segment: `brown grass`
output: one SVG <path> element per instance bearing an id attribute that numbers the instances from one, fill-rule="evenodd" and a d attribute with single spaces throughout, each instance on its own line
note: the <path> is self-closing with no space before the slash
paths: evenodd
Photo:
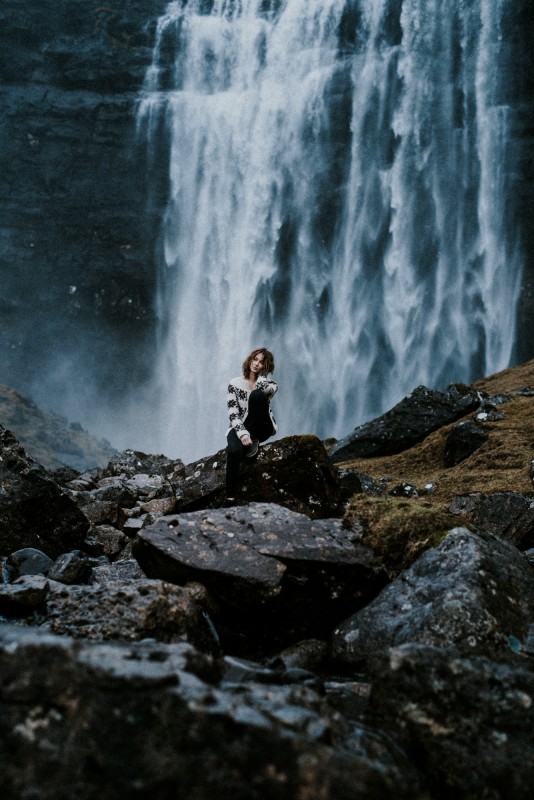
<path id="1" fill-rule="evenodd" d="M 534 455 L 534 398 L 515 395 L 511 401 L 501 406 L 505 419 L 482 425 L 490 438 L 473 455 L 454 467 L 446 468 L 443 464 L 443 454 L 447 435 L 453 424 L 445 426 L 427 437 L 424 441 L 408 450 L 393 456 L 357 459 L 338 465 L 359 470 L 377 479 L 386 476 L 391 476 L 390 487 L 405 481 L 422 489 L 428 483 L 436 484 L 436 491 L 425 499 L 445 510 L 455 495 L 477 492 L 488 494 L 498 491 L 534 492 L 533 482 L 530 476 L 531 460 Z M 529 385 L 534 386 L 534 360 L 525 365 L 510 369 L 475 384 L 476 388 L 492 393 L 509 392 L 511 388 Z M 475 414 L 469 414 L 464 419 L 472 418 Z"/>
<path id="2" fill-rule="evenodd" d="M 445 468 L 443 458 L 447 434 L 455 422 L 431 434 L 421 443 L 402 453 L 392 456 L 355 459 L 336 466 L 356 469 L 377 480 L 387 477 L 388 490 L 404 482 L 417 487 L 421 494 L 415 498 L 372 497 L 355 494 L 347 506 L 347 518 L 360 520 L 364 526 L 366 540 L 380 556 L 390 572 L 396 572 L 412 561 L 423 550 L 438 543 L 444 532 L 455 525 L 468 524 L 468 517 L 454 517 L 448 513 L 451 502 L 455 496 L 475 493 L 490 494 L 507 490 L 534 495 L 534 487 L 531 475 L 531 461 L 534 455 L 534 397 L 525 397 L 512 393 L 515 389 L 534 385 L 534 360 L 476 382 L 473 387 L 490 395 L 501 393 L 512 394 L 514 399 L 500 407 L 506 419 L 483 424 L 489 439 L 472 455 L 454 467 Z M 436 489 L 428 495 L 423 487 L 432 482 Z M 463 419 L 474 418 L 473 412 Z"/>

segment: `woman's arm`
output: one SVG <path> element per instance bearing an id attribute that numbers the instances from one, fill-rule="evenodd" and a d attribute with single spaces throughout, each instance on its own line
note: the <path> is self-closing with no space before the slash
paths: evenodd
<path id="1" fill-rule="evenodd" d="M 269 379 L 265 376 L 259 375 L 256 382 L 256 388 L 260 389 L 270 398 L 272 398 L 278 389 L 277 383 L 273 380 Z"/>
<path id="2" fill-rule="evenodd" d="M 241 417 L 238 396 L 239 391 L 231 382 L 228 386 L 227 399 L 227 405 L 230 425 L 236 432 L 239 438 L 241 438 L 249 435 L 249 433 L 244 426 L 243 421 Z"/>

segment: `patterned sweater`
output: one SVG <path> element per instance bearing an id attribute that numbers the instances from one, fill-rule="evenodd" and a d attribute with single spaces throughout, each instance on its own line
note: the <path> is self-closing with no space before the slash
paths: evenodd
<path id="1" fill-rule="evenodd" d="M 248 382 L 244 377 L 239 377 L 232 380 L 228 386 L 227 402 L 230 425 L 227 435 L 233 427 L 240 439 L 248 433 L 244 425 L 248 410 L 248 402 L 251 391 L 248 386 Z M 278 389 L 276 382 L 263 376 L 259 376 L 256 381 L 255 388 L 260 389 L 271 399 Z M 276 423 L 271 411 L 269 410 L 275 433 L 277 429 Z"/>

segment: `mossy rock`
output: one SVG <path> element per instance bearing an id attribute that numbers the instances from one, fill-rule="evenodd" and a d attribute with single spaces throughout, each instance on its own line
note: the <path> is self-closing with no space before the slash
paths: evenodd
<path id="1" fill-rule="evenodd" d="M 380 560 L 391 578 L 395 577 L 403 570 L 409 566 L 427 549 L 437 546 L 451 528 L 458 526 L 458 518 L 431 505 L 416 504 L 404 499 L 356 496 L 352 500 L 345 516 L 347 522 L 358 521 L 364 527 L 363 543 L 371 548 Z"/>

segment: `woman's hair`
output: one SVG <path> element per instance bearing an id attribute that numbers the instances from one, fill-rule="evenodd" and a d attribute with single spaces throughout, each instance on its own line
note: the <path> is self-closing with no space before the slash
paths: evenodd
<path id="1" fill-rule="evenodd" d="M 265 348 L 256 348 L 249 354 L 243 363 L 242 368 L 244 378 L 248 379 L 250 375 L 250 366 L 252 361 L 258 354 L 262 354 L 264 357 L 264 367 L 261 374 L 266 376 L 270 373 L 274 372 L 275 364 L 273 354 Z"/>

